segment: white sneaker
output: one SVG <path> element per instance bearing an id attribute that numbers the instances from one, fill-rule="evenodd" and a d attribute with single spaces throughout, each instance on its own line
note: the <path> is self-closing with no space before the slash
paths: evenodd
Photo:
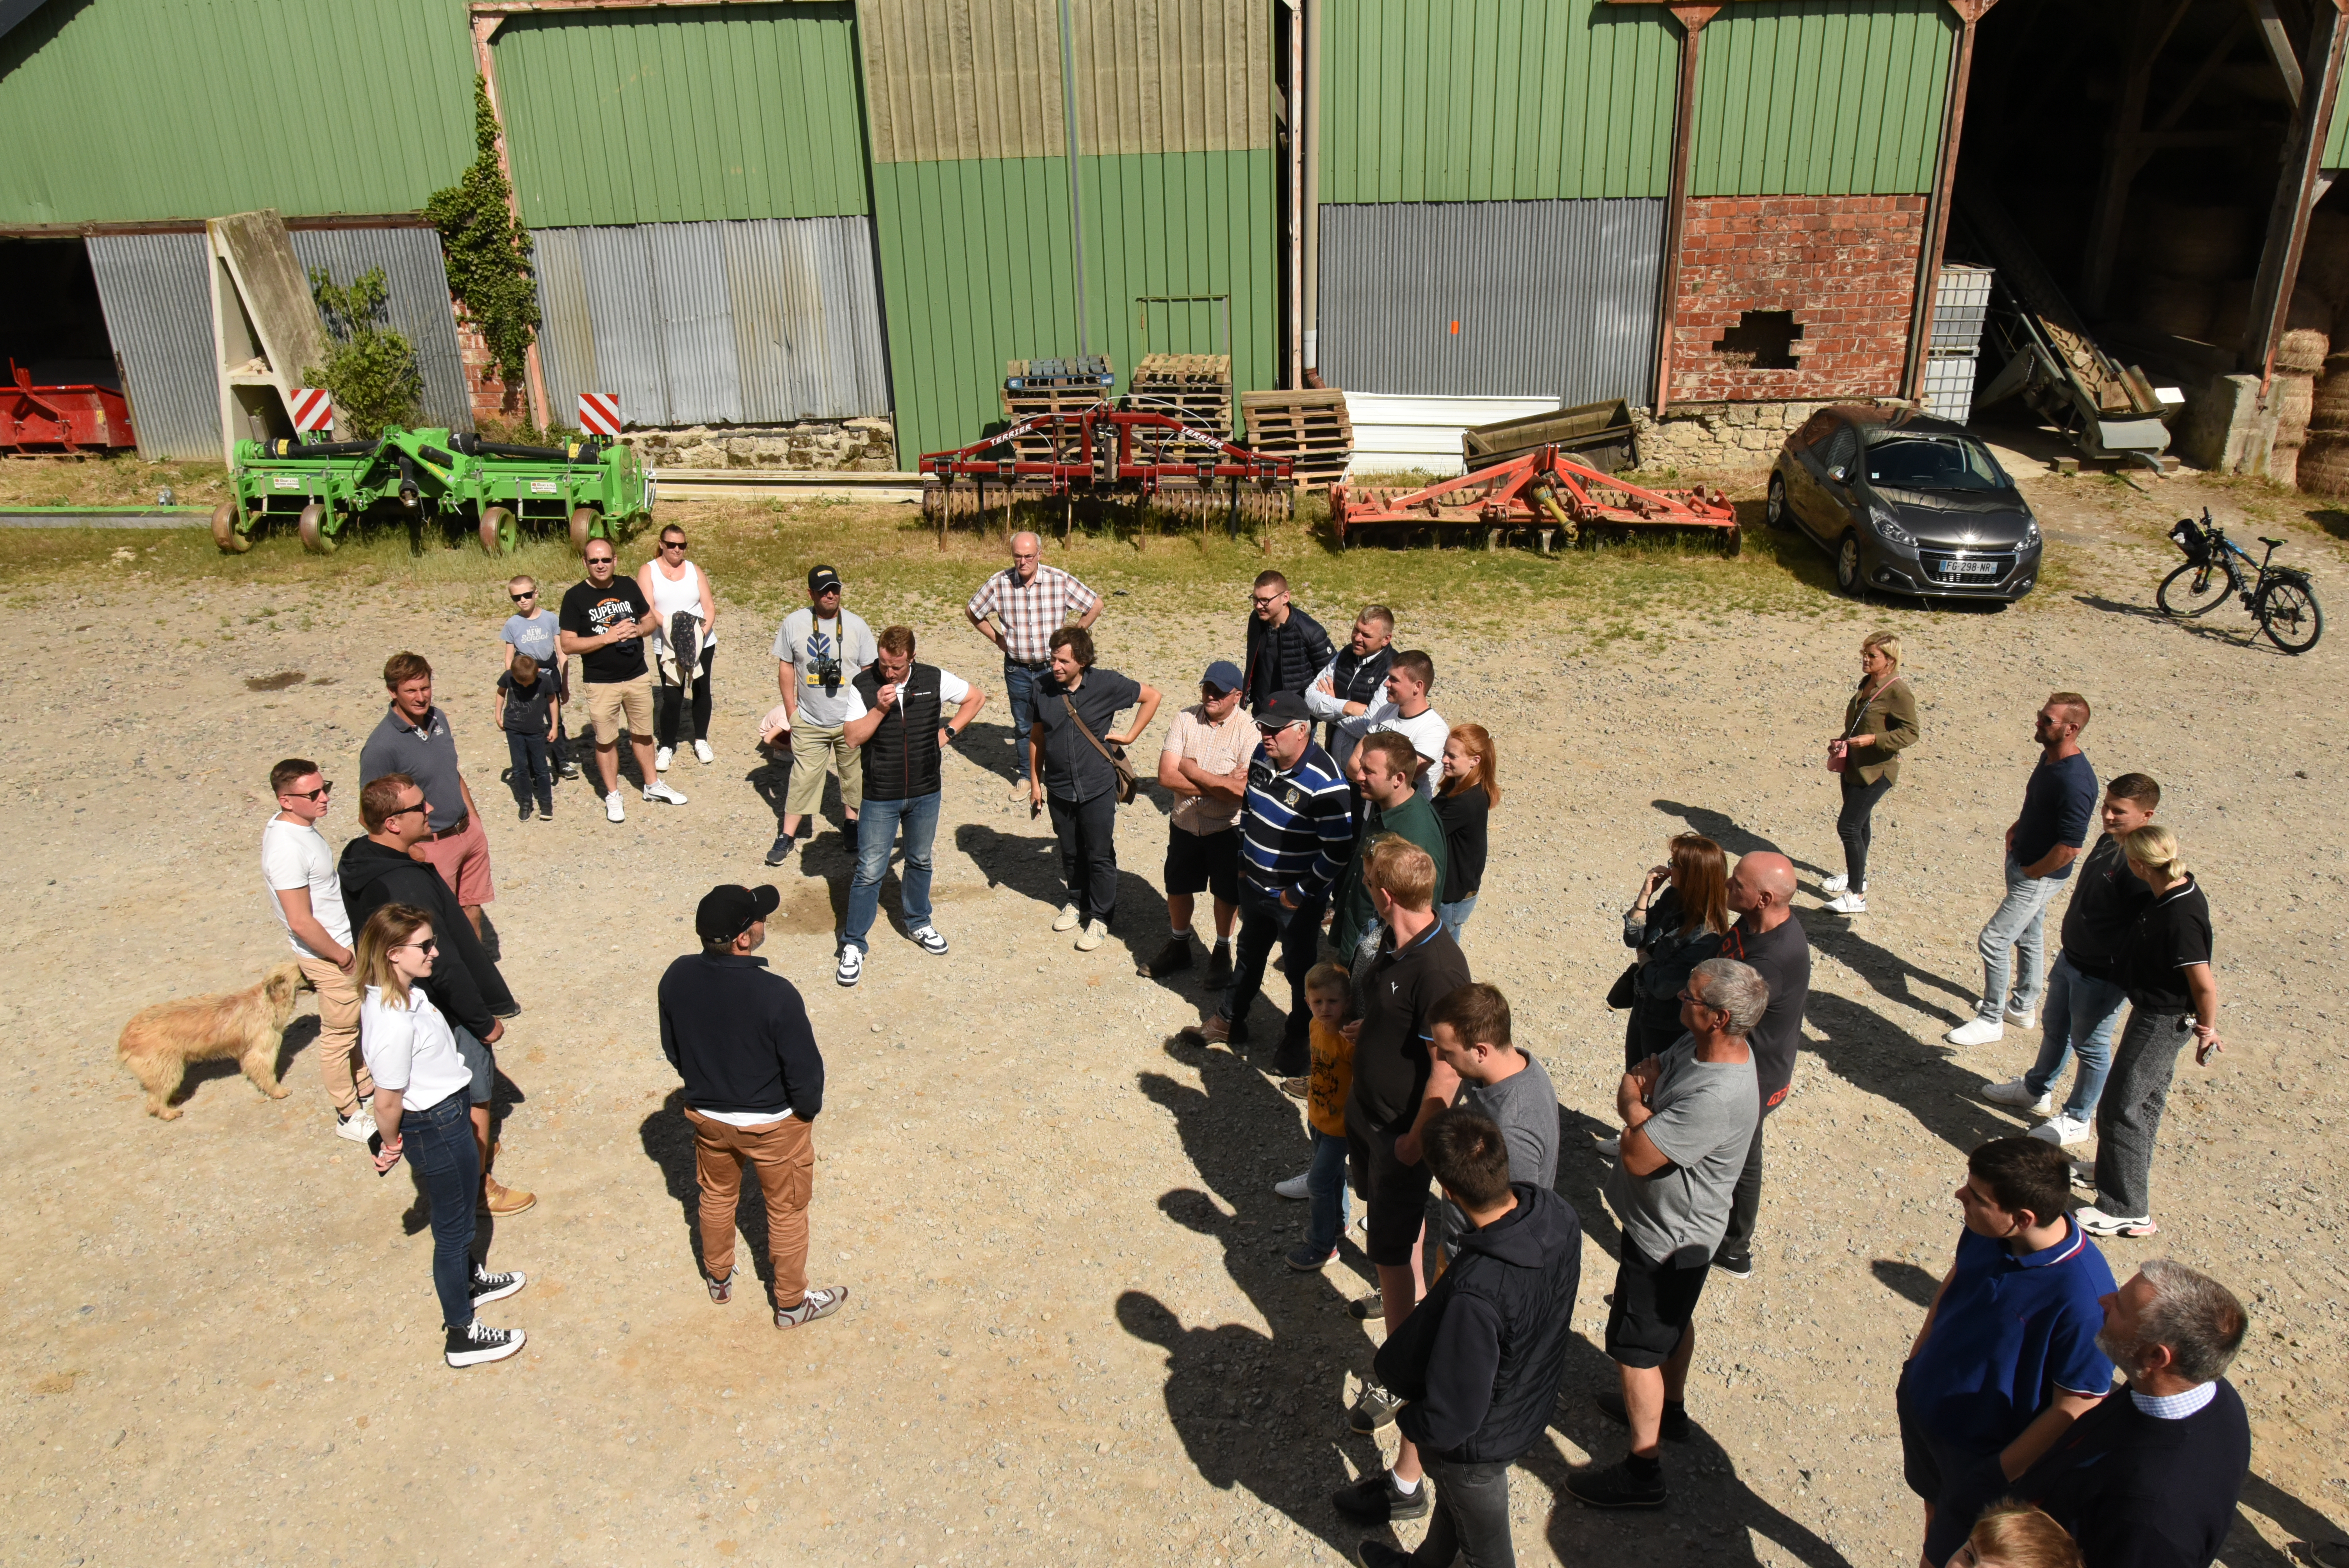
<path id="1" fill-rule="evenodd" d="M 656 755 L 656 772 L 662 772 L 667 769 L 673 758 L 673 748 L 667 747 L 657 748 Z"/>
<path id="2" fill-rule="evenodd" d="M 835 974 L 836 983 L 844 987 L 855 985 L 860 981 L 864 956 L 862 951 L 853 945 L 843 944 L 839 953 Z"/>
<path id="3" fill-rule="evenodd" d="M 697 739 L 691 743 L 698 760 L 705 766 L 714 763 L 714 753 L 706 739 Z"/>
<path id="4" fill-rule="evenodd" d="M 2156 1234 L 2159 1228 L 2150 1216 L 2128 1217 L 2112 1216 L 2091 1204 L 2075 1210 L 2070 1217 L 2082 1230 L 2092 1235 L 2140 1238 Z"/>
<path id="5" fill-rule="evenodd" d="M 1827 903 L 1825 907 L 1831 912 L 1847 914 L 1854 914 L 1867 912 L 1868 907 L 1864 896 L 1856 892 L 1843 892 Z"/>
<path id="6" fill-rule="evenodd" d="M 2004 1025 L 1995 1020 L 1985 1020 L 1978 1016 L 1948 1032 L 1944 1037 L 1948 1043 L 1964 1047 L 1996 1042 L 2003 1037 Z"/>
<path id="7" fill-rule="evenodd" d="M 932 926 L 926 925 L 911 933 L 911 938 L 926 952 L 935 955 L 943 955 L 949 951 L 947 939 Z"/>
<path id="8" fill-rule="evenodd" d="M 1276 1183 L 1273 1189 L 1277 1195 L 1293 1201 L 1301 1201 L 1309 1198 L 1309 1173 L 1302 1173 Z"/>
<path id="9" fill-rule="evenodd" d="M 2087 1191 L 2093 1195 L 2096 1191 L 2095 1161 L 2092 1159 L 2075 1158 L 2070 1161 L 2070 1180 L 2073 1185 Z"/>
<path id="10" fill-rule="evenodd" d="M 1081 952 L 1089 952 L 1097 949 L 1106 941 L 1108 934 L 1105 923 L 1098 919 L 1088 923 L 1074 943 L 1075 950 Z"/>
<path id="11" fill-rule="evenodd" d="M 1081 923 L 1081 916 L 1077 905 L 1071 903 L 1063 906 L 1050 929 L 1057 933 L 1066 932 L 1074 929 Z"/>
<path id="12" fill-rule="evenodd" d="M 372 1116 L 363 1110 L 346 1117 L 338 1117 L 336 1131 L 336 1137 L 363 1145 L 378 1130 Z"/>
<path id="13" fill-rule="evenodd" d="M 2053 1113 L 2052 1089 L 2033 1096 L 2023 1077 L 1997 1083 L 1986 1083 L 1980 1092 L 1981 1098 L 1992 1103 L 2024 1109 L 2030 1114 L 2044 1117 Z"/>
<path id="14" fill-rule="evenodd" d="M 2037 1027 L 2037 1015 L 2034 1011 L 2014 1009 L 2011 1006 L 2003 1014 L 2004 1022 L 2021 1029 L 2032 1029 Z"/>
<path id="15" fill-rule="evenodd" d="M 1620 1145 L 1620 1135 L 1595 1140 L 1594 1149 L 1602 1158 L 1612 1160 L 1619 1158 Z"/>
<path id="16" fill-rule="evenodd" d="M 669 786 L 665 780 L 657 780 L 643 791 L 644 799 L 649 801 L 657 801 L 676 805 L 685 805 L 689 798 Z"/>
<path id="17" fill-rule="evenodd" d="M 1820 885 L 1823 892 L 1829 894 L 1840 893 L 1846 892 L 1848 886 L 1847 874 L 1838 873 L 1823 879 Z"/>
<path id="18" fill-rule="evenodd" d="M 2092 1120 L 2058 1112 L 2041 1125 L 2031 1130 L 2028 1136 L 2042 1141 L 2063 1147 L 2085 1143 L 2095 1130 Z"/>
<path id="19" fill-rule="evenodd" d="M 605 795 L 605 805 L 608 820 L 615 823 L 625 821 L 622 796 L 616 789 Z"/>

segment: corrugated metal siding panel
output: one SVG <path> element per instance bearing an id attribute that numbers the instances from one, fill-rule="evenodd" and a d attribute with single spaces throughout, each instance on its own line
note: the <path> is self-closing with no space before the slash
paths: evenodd
<path id="1" fill-rule="evenodd" d="M 1071 0 L 1071 36 L 1079 155 L 1267 150 L 1272 146 L 1272 7 L 1259 0 Z"/>
<path id="2" fill-rule="evenodd" d="M 183 233 L 93 235 L 85 242 L 113 347 L 121 360 L 141 456 L 151 459 L 218 459 L 222 446 L 204 235 Z"/>
<path id="3" fill-rule="evenodd" d="M 107 0 L 73 5 L 58 0 L 39 9 L 0 40 L 0 223 L 42 223 L 200 218 L 270 206 L 290 214 L 416 211 L 433 190 L 454 182 L 471 156 L 472 57 L 466 6 L 460 0 L 308 0 L 295 6 L 271 0 Z"/>
<path id="4" fill-rule="evenodd" d="M 324 266 L 337 284 L 347 284 L 374 266 L 385 269 L 389 325 L 407 337 L 416 352 L 423 383 L 422 422 L 466 432 L 475 428 L 439 237 L 433 231 L 412 228 L 331 231 L 298 230 L 290 234 L 295 254 L 305 270 Z"/>
<path id="5" fill-rule="evenodd" d="M 885 414 L 888 403 L 873 272 L 870 222 L 861 216 L 539 231 L 539 294 L 545 325 L 540 339 L 551 400 L 567 421 L 582 390 L 616 393 L 624 420 L 632 425 L 763 422 Z"/>
<path id="6" fill-rule="evenodd" d="M 1663 196 L 1669 186 L 1679 33 L 1659 7 L 1604 4 L 1599 0 L 1357 0 L 1329 5 L 1322 74 L 1321 197 L 1326 204 Z"/>
<path id="7" fill-rule="evenodd" d="M 495 40 L 502 101 L 524 218 L 533 228 L 861 214 L 867 210 L 853 5 L 844 0 L 588 15 L 509 16 Z"/>
<path id="8" fill-rule="evenodd" d="M 864 55 L 867 112 L 872 158 L 876 164 L 1066 156 L 1058 0 L 858 0 L 859 32 Z"/>
<path id="9" fill-rule="evenodd" d="M 1072 354 L 1077 343 L 1066 159 L 1035 159 L 876 164 L 873 170 L 882 286 L 901 463 L 908 466 L 923 452 L 961 447 L 1000 421 L 999 391 L 1005 359 Z"/>
<path id="10" fill-rule="evenodd" d="M 1929 193 L 1934 180 L 1951 58 L 1960 27 L 1940 0 L 1789 0 L 1785 3 L 1725 6 L 1702 33 L 1691 191 L 1694 196 Z"/>
<path id="11" fill-rule="evenodd" d="M 1556 397 L 1570 404 L 1612 397 L 1651 402 L 1665 202 L 1660 199 L 1325 207 L 1321 216 L 1319 352 L 1323 377 L 1351 391 L 1426 397 Z"/>

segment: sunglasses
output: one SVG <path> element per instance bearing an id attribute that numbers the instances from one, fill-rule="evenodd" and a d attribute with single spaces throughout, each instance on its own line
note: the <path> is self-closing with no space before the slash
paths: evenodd
<path id="1" fill-rule="evenodd" d="M 510 599 L 516 603 L 523 603 L 536 597 L 535 590 L 527 592 L 510 594 Z"/>
<path id="2" fill-rule="evenodd" d="M 319 789 L 310 791 L 282 791 L 283 797 L 292 799 L 301 799 L 314 802 L 329 795 L 333 788 L 332 781 L 323 781 Z"/>
<path id="3" fill-rule="evenodd" d="M 404 949 L 410 949 L 421 952 L 429 955 L 437 954 L 440 950 L 437 942 L 399 944 L 390 951 L 398 951 Z"/>
<path id="4" fill-rule="evenodd" d="M 684 551 L 688 548 L 688 542 L 682 540 L 673 541 L 663 540 L 660 543 L 660 548 L 665 551 L 670 550 Z"/>
<path id="5" fill-rule="evenodd" d="M 1258 734 L 1262 737 L 1268 738 L 1278 736 L 1292 726 L 1288 724 L 1258 722 L 1256 726 Z"/>
<path id="6" fill-rule="evenodd" d="M 585 557 L 585 564 L 592 566 L 600 564 L 605 565 L 611 565 L 616 558 L 612 554 L 600 557 L 591 556 Z"/>
<path id="7" fill-rule="evenodd" d="M 388 822 L 399 817 L 417 812 L 429 811 L 429 802 L 420 801 L 417 804 L 408 807 L 396 809 L 385 814 L 384 820 Z"/>

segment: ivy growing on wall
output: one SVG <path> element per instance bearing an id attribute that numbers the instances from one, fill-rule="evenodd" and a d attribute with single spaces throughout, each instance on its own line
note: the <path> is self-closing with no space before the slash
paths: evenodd
<path id="1" fill-rule="evenodd" d="M 485 83 L 477 74 L 474 97 L 476 156 L 457 184 L 431 194 L 424 211 L 440 234 L 450 288 L 461 304 L 465 324 L 480 332 L 503 381 L 511 387 L 521 382 L 526 355 L 541 321 L 530 258 L 533 248 L 530 233 L 512 214 L 510 185 L 500 166 L 496 149 L 498 128 Z"/>
<path id="2" fill-rule="evenodd" d="M 326 365 L 303 369 L 305 384 L 326 387 L 331 394 L 339 437 L 373 440 L 388 427 L 413 427 L 420 410 L 422 382 L 415 351 L 408 338 L 388 325 L 386 273 L 378 266 L 360 275 L 347 287 L 336 284 L 326 269 L 313 268 L 309 274 L 311 289 L 331 342 Z"/>

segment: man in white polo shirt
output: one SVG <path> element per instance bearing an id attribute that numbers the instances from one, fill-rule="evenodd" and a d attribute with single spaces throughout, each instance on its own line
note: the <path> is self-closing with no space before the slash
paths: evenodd
<path id="1" fill-rule="evenodd" d="M 274 912 L 286 929 L 296 960 L 318 995 L 321 1026 L 317 1044 L 322 1074 L 337 1115 L 336 1135 L 364 1145 L 374 1127 L 365 1107 L 374 1089 L 365 1061 L 357 1057 L 360 1000 L 352 972 L 355 958 L 336 858 L 316 825 L 330 810 L 332 788 L 311 759 L 285 758 L 272 769 L 270 782 L 279 810 L 264 825 L 261 861 Z"/>
<path id="2" fill-rule="evenodd" d="M 1449 735 L 1449 725 L 1429 704 L 1435 676 L 1432 658 L 1422 650 L 1407 650 L 1395 655 L 1384 683 L 1384 696 L 1362 714 L 1344 719 L 1334 727 L 1348 738 L 1346 776 L 1358 792 L 1362 787 L 1359 741 L 1379 731 L 1396 731 L 1410 739 L 1421 760 L 1413 783 L 1420 799 L 1430 799 L 1441 771 L 1440 763 Z"/>

